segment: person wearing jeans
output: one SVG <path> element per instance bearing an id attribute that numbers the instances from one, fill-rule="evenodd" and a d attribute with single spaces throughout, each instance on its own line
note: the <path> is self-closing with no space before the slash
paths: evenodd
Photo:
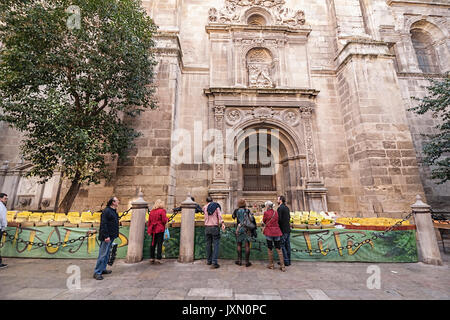
<path id="1" fill-rule="evenodd" d="M 281 245 L 284 261 L 285 266 L 290 266 L 291 262 L 291 257 L 290 234 L 290 211 L 286 204 L 286 198 L 282 195 L 278 197 L 278 202 L 279 206 L 277 210 L 278 216 L 278 222 L 280 229 L 282 233 L 281 240 Z"/>
<path id="2" fill-rule="evenodd" d="M 225 225 L 221 215 L 220 204 L 213 202 L 211 197 L 207 197 L 206 202 L 208 203 L 204 206 L 203 210 L 205 217 L 205 232 L 206 244 L 207 264 L 212 266 L 212 268 L 218 268 L 221 266 L 218 264 L 219 248 L 220 234 L 220 230 L 219 225 L 221 225 L 222 230 L 225 230 Z"/>
<path id="3" fill-rule="evenodd" d="M 106 270 L 107 265 L 113 241 L 102 241 L 99 248 L 99 254 L 94 272 L 94 278 L 98 280 L 102 280 L 103 279 L 102 274 L 106 274 L 111 273 Z"/>
<path id="4" fill-rule="evenodd" d="M 108 202 L 106 207 L 103 211 L 101 218 L 99 233 L 99 237 L 98 238 L 101 242 L 99 250 L 99 254 L 94 272 L 93 278 L 97 280 L 103 280 L 102 274 L 109 274 L 113 271 L 106 269 L 112 244 L 115 238 L 119 237 L 119 217 L 117 213 L 117 209 L 119 204 L 119 200 L 115 197 L 112 197 Z"/>

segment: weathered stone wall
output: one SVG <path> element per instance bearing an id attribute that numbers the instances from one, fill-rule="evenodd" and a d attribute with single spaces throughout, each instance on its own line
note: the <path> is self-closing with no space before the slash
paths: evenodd
<path id="1" fill-rule="evenodd" d="M 319 178 L 325 187 L 329 211 L 336 211 L 345 216 L 404 215 L 417 194 L 425 195 L 428 203 L 443 208 L 449 208 L 449 185 L 436 185 L 430 178 L 429 169 L 420 165 L 421 149 L 423 140 L 420 134 L 428 132 L 435 123 L 430 117 L 418 117 L 407 111 L 411 104 L 411 96 L 423 96 L 423 86 L 427 83 L 419 67 L 411 40 L 411 28 L 421 28 L 434 37 L 440 75 L 450 70 L 449 7 L 441 1 L 351 0 L 286 0 L 284 7 L 305 12 L 305 31 L 300 36 L 288 33 L 284 46 L 273 50 L 282 62 L 274 72 L 274 81 L 283 88 L 315 90 L 319 94 L 309 99 L 313 107 L 311 121 L 313 134 L 312 139 Z M 133 126 L 143 134 L 136 141 L 136 146 L 125 161 L 111 163 L 113 179 L 100 185 L 82 189 L 72 210 L 95 209 L 113 193 L 123 201 L 120 209 L 128 209 L 132 200 L 137 197 L 137 189 L 141 187 L 146 200 L 151 204 L 158 198 L 165 200 L 169 208 L 180 205 L 189 192 L 202 205 L 214 179 L 214 167 L 203 162 L 202 152 L 208 143 L 199 137 L 214 124 L 214 111 L 204 90 L 210 87 L 240 88 L 248 86 L 243 81 L 246 71 L 235 50 L 239 47 L 230 37 L 230 33 L 207 30 L 210 8 L 223 8 L 226 0 L 143 0 L 143 6 L 159 27 L 157 39 L 157 94 L 159 109 L 146 112 L 133 121 Z M 0 133 L 5 139 L 0 149 L 0 160 L 18 161 L 18 135 L 3 126 Z M 171 152 L 180 140 L 175 140 L 174 131 L 191 138 L 190 154 L 192 163 L 178 164 Z M 226 171 L 232 190 L 238 186 L 236 172 Z M 290 179 L 297 179 L 304 168 L 290 162 L 298 171 L 290 173 Z M 277 102 L 280 107 L 287 98 L 282 96 Z M 254 99 L 241 92 L 242 100 Z M 280 34 L 278 28 L 273 36 Z"/>

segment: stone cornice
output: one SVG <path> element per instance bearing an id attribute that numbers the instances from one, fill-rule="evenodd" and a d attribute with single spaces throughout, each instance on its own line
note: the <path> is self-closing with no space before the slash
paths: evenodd
<path id="1" fill-rule="evenodd" d="M 308 36 L 312 30 L 310 26 L 306 26 L 294 28 L 287 26 L 255 26 L 232 24 L 216 24 L 212 25 L 210 24 L 205 27 L 207 33 L 209 34 L 212 32 L 234 32 L 238 31 L 247 32 L 284 33 L 296 34 L 301 35 Z"/>
<path id="2" fill-rule="evenodd" d="M 397 75 L 400 78 L 410 78 L 435 79 L 435 78 L 444 79 L 449 77 L 449 75 L 438 73 L 430 73 L 410 72 L 398 72 Z"/>
<path id="3" fill-rule="evenodd" d="M 365 40 L 361 39 L 349 40 L 337 55 L 335 59 L 337 68 L 336 67 L 336 72 L 339 72 L 340 70 L 352 57 L 357 56 L 361 57 L 368 56 L 373 56 L 380 57 L 389 58 L 393 59 L 395 56 L 389 52 L 389 43 L 381 41 Z"/>
<path id="4" fill-rule="evenodd" d="M 387 0 L 386 3 L 388 6 L 405 5 L 409 5 L 432 6 L 439 6 L 443 7 L 450 8 L 450 4 L 449 3 L 441 2 L 418 1 L 410 0 L 411 1 L 405 0 Z"/>
<path id="5" fill-rule="evenodd" d="M 223 87 L 218 88 L 210 88 L 204 89 L 204 93 L 208 96 L 213 95 L 234 95 L 247 94 L 270 95 L 289 95 L 304 96 L 310 98 L 314 98 L 318 95 L 320 91 L 314 89 L 302 88 L 243 88 Z"/>

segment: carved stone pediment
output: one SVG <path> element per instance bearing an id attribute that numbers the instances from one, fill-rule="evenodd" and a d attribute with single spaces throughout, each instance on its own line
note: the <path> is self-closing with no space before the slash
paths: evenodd
<path id="1" fill-rule="evenodd" d="M 289 126 L 293 128 L 300 124 L 300 115 L 299 111 L 295 108 L 277 108 L 262 106 L 258 107 L 246 108 L 236 108 L 232 107 L 227 109 L 225 113 L 225 118 L 227 126 L 234 126 L 240 123 L 245 122 L 249 120 L 256 119 L 262 122 L 266 120 L 272 119 L 284 123 Z M 300 110 L 303 108 L 301 106 Z"/>
<path id="2" fill-rule="evenodd" d="M 210 24 L 239 24 L 262 25 L 269 24 L 277 26 L 299 27 L 305 24 L 305 13 L 301 10 L 294 10 L 285 7 L 285 0 L 225 0 L 224 7 L 220 9 L 212 8 L 209 11 L 209 17 L 208 19 Z M 259 13 L 262 19 L 258 19 L 254 17 L 253 13 Z"/>

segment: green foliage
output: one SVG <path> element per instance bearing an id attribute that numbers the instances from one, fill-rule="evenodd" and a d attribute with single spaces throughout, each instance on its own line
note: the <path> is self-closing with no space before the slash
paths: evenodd
<path id="1" fill-rule="evenodd" d="M 3 112 L 0 119 L 21 132 L 24 136 L 21 150 L 25 160 L 34 164 L 28 175 L 39 177 L 42 183 L 51 178 L 56 170 L 61 170 L 67 179 L 87 184 L 100 182 L 101 178 L 108 177 L 105 155 L 125 157 L 139 133 L 125 124 L 124 119 L 134 117 L 149 108 L 155 108 L 152 83 L 155 60 L 151 52 L 154 47 L 153 36 L 157 28 L 142 8 L 139 0 L 3 0 L 0 4 L 0 41 L 3 45 L 0 50 L 0 107 Z M 78 6 L 81 16 L 67 9 L 71 6 Z M 80 24 L 78 29 L 73 23 L 78 16 Z"/>
<path id="2" fill-rule="evenodd" d="M 420 115 L 430 112 L 433 118 L 439 119 L 439 124 L 435 127 L 437 134 L 422 134 L 429 140 L 424 145 L 423 150 L 425 157 L 423 160 L 425 164 L 431 166 L 432 179 L 440 180 L 436 183 L 440 184 L 444 183 L 450 179 L 450 160 L 449 156 L 450 148 L 450 79 L 448 78 L 441 81 L 431 80 L 431 84 L 428 88 L 428 95 L 421 99 L 413 98 L 419 102 L 419 106 L 408 109 Z"/>

